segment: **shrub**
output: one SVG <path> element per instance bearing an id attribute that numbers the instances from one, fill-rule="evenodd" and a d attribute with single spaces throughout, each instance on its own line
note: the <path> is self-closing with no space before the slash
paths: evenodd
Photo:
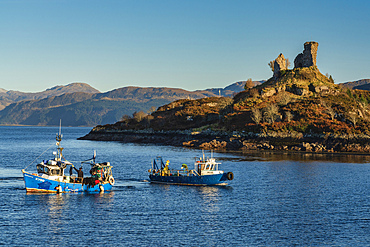
<path id="1" fill-rule="evenodd" d="M 257 124 L 259 124 L 262 119 L 262 114 L 260 110 L 256 108 L 252 108 L 252 113 L 251 117 L 253 121 Z"/>
<path id="2" fill-rule="evenodd" d="M 272 104 L 270 105 L 269 105 L 264 108 L 263 109 L 263 114 L 265 121 L 265 122 L 270 123 L 274 123 L 278 116 L 279 110 L 278 106 L 276 104 Z"/>

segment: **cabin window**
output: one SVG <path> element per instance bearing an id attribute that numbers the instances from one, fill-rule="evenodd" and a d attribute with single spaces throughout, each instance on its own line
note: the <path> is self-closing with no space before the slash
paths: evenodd
<path id="1" fill-rule="evenodd" d="M 59 175 L 60 174 L 60 170 L 54 169 L 52 170 L 51 171 L 51 175 Z"/>
<path id="2" fill-rule="evenodd" d="M 44 171 L 44 167 L 40 165 L 38 165 L 37 168 L 38 173 L 46 173 Z"/>

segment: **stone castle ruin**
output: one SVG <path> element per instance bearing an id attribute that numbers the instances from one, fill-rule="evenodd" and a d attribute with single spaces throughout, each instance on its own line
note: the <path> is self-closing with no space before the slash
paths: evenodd
<path id="1" fill-rule="evenodd" d="M 306 42 L 304 45 L 304 49 L 303 53 L 298 54 L 294 61 L 294 68 L 300 68 L 305 67 L 316 66 L 316 59 L 318 47 L 318 43 L 316 42 L 310 41 L 312 42 Z"/>
<path id="2" fill-rule="evenodd" d="M 318 47 L 318 43 L 313 41 L 308 42 L 304 43 L 304 51 L 296 56 L 295 60 L 294 61 L 294 68 L 300 68 L 305 67 L 316 66 L 316 60 Z M 273 70 L 274 72 L 273 77 L 276 78 L 279 76 L 281 70 L 285 70 L 288 69 L 287 66 L 286 60 L 283 54 L 281 52 L 278 57 L 274 60 L 274 65 L 273 63 L 274 68 Z"/>
<path id="3" fill-rule="evenodd" d="M 311 93 L 322 94 L 335 93 L 336 89 L 333 80 L 321 74 L 316 65 L 316 61 L 318 46 L 318 42 L 311 41 L 304 43 L 304 51 L 296 56 L 294 63 L 294 69 L 292 70 L 288 69 L 287 60 L 281 52 L 275 60 L 268 64 L 271 68 L 273 65 L 273 77 L 267 81 L 266 86 L 261 90 L 260 95 L 263 97 L 269 97 L 279 92 L 286 91 L 301 96 L 307 95 Z"/>
<path id="4" fill-rule="evenodd" d="M 275 78 L 278 77 L 280 70 L 285 70 L 287 69 L 287 65 L 286 60 L 283 54 L 281 52 L 280 55 L 275 59 L 274 63 L 273 67 L 274 65 L 274 75 L 273 75 Z"/>

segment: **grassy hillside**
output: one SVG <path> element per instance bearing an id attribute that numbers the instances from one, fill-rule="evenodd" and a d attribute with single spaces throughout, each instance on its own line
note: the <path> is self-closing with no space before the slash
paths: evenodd
<path id="1" fill-rule="evenodd" d="M 105 128 L 126 129 L 141 129 L 150 128 L 156 130 L 172 130 L 176 129 L 237 131 L 259 133 L 259 134 L 274 133 L 281 136 L 290 135 L 309 134 L 354 135 L 370 135 L 370 91 L 345 89 L 334 84 L 332 79 L 322 75 L 316 67 L 309 67 L 282 71 L 278 78 L 271 78 L 264 83 L 248 90 L 239 93 L 233 99 L 220 97 L 214 97 L 195 100 L 179 100 L 158 108 L 156 112 L 140 118 L 128 118 Z"/>

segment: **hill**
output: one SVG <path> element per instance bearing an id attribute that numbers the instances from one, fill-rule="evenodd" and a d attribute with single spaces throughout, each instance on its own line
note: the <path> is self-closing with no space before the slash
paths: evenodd
<path id="1" fill-rule="evenodd" d="M 176 100 L 182 98 L 197 99 L 199 98 L 215 96 L 214 94 L 208 91 L 197 91 L 193 92 L 181 89 L 175 88 L 153 87 L 142 88 L 140 87 L 133 87 L 129 87 L 119 88 L 106 93 L 102 93 L 95 96 L 96 99 L 108 98 L 117 99 L 133 100 L 138 101 L 142 101 L 154 99 L 165 99 L 169 101 Z"/>
<path id="2" fill-rule="evenodd" d="M 194 92 L 200 92 L 207 91 L 213 94 L 213 96 L 214 96 L 232 97 L 236 95 L 235 94 L 244 90 L 244 87 L 246 83 L 246 81 L 241 81 L 234 83 L 224 88 L 214 88 L 203 90 L 199 90 Z M 254 86 L 259 85 L 265 82 L 265 80 L 260 80 L 262 81 L 253 81 Z"/>
<path id="3" fill-rule="evenodd" d="M 26 100 L 36 100 L 54 96 L 57 96 L 68 93 L 82 92 L 87 93 L 99 93 L 101 92 L 85 83 L 72 83 L 65 86 L 56 86 L 41 92 L 32 93 L 28 93 L 16 91 L 0 89 L 0 110 L 4 109 L 8 105 L 12 103 L 18 102 Z"/>
<path id="4" fill-rule="evenodd" d="M 222 97 L 211 97 L 193 100 L 184 99 L 175 101 L 160 107 L 154 112 L 148 115 L 123 119 L 113 124 L 96 126 L 84 139 L 101 140 L 114 140 L 134 142 L 149 142 L 212 149 L 264 149 L 323 152 L 370 152 L 370 116 L 370 92 L 362 90 L 343 89 L 321 74 L 315 67 L 295 69 L 284 73 L 277 79 L 268 80 L 265 84 L 238 93 L 234 98 Z M 302 74 L 312 79 L 305 82 L 302 78 Z"/>
<path id="5" fill-rule="evenodd" d="M 59 125 L 59 119 L 63 119 L 63 126 L 93 126 L 97 124 L 105 124 L 114 122 L 121 118 L 123 115 L 131 113 L 133 111 L 141 111 L 146 109 L 148 104 L 151 105 L 159 105 L 164 104 L 165 100 L 152 100 L 140 103 L 127 100 L 121 100 L 103 99 L 99 100 L 93 99 L 91 94 L 81 93 L 76 93 L 72 94 L 65 94 L 61 96 L 56 96 L 45 99 L 15 103 L 0 112 L 0 121 L 9 125 L 25 125 L 54 126 Z"/>
<path id="6" fill-rule="evenodd" d="M 363 79 L 361 80 L 354 81 L 350 82 L 342 83 L 337 84 L 340 85 L 346 88 L 357 89 L 366 90 L 370 90 L 370 79 Z"/>
<path id="7" fill-rule="evenodd" d="M 261 149 L 325 152 L 370 152 L 370 91 L 346 89 L 335 84 L 331 76 L 324 76 L 316 66 L 316 54 L 318 43 L 308 41 L 305 45 L 305 51 L 297 56 L 294 69 L 287 69 L 283 63 L 274 66 L 274 75 L 264 83 L 236 94 L 234 98 L 218 97 L 212 97 L 193 100 L 182 99 L 160 107 L 154 112 L 149 115 L 139 115 L 124 119 L 111 125 L 97 126 L 83 139 L 104 140 L 115 140 L 135 142 L 149 142 L 212 149 L 236 149 L 240 150 Z M 281 53 L 280 58 L 284 58 Z"/>
<path id="8" fill-rule="evenodd" d="M 0 124 L 5 125 L 39 125 L 43 126 L 52 125 L 57 125 L 60 118 L 67 119 L 63 121 L 65 125 L 74 126 L 92 126 L 100 124 L 104 124 L 113 123 L 119 120 L 125 115 L 131 115 L 136 112 L 144 112 L 179 99 L 196 99 L 217 96 L 210 90 L 201 90 L 193 92 L 181 89 L 173 88 L 158 88 L 150 87 L 146 88 L 134 87 L 126 87 L 113 90 L 105 93 L 101 93 L 86 84 L 75 83 L 65 86 L 57 86 L 42 92 L 28 95 L 27 93 L 11 93 L 15 91 L 7 91 L 3 98 L 7 105 L 4 109 L 0 111 Z M 236 86 L 234 90 L 241 90 L 240 87 Z M 31 98 L 27 100 L 20 100 L 25 98 Z M 244 83 L 236 83 L 240 86 Z M 234 94 L 240 91 L 232 91 Z M 19 102 L 11 102 L 17 100 Z"/>

